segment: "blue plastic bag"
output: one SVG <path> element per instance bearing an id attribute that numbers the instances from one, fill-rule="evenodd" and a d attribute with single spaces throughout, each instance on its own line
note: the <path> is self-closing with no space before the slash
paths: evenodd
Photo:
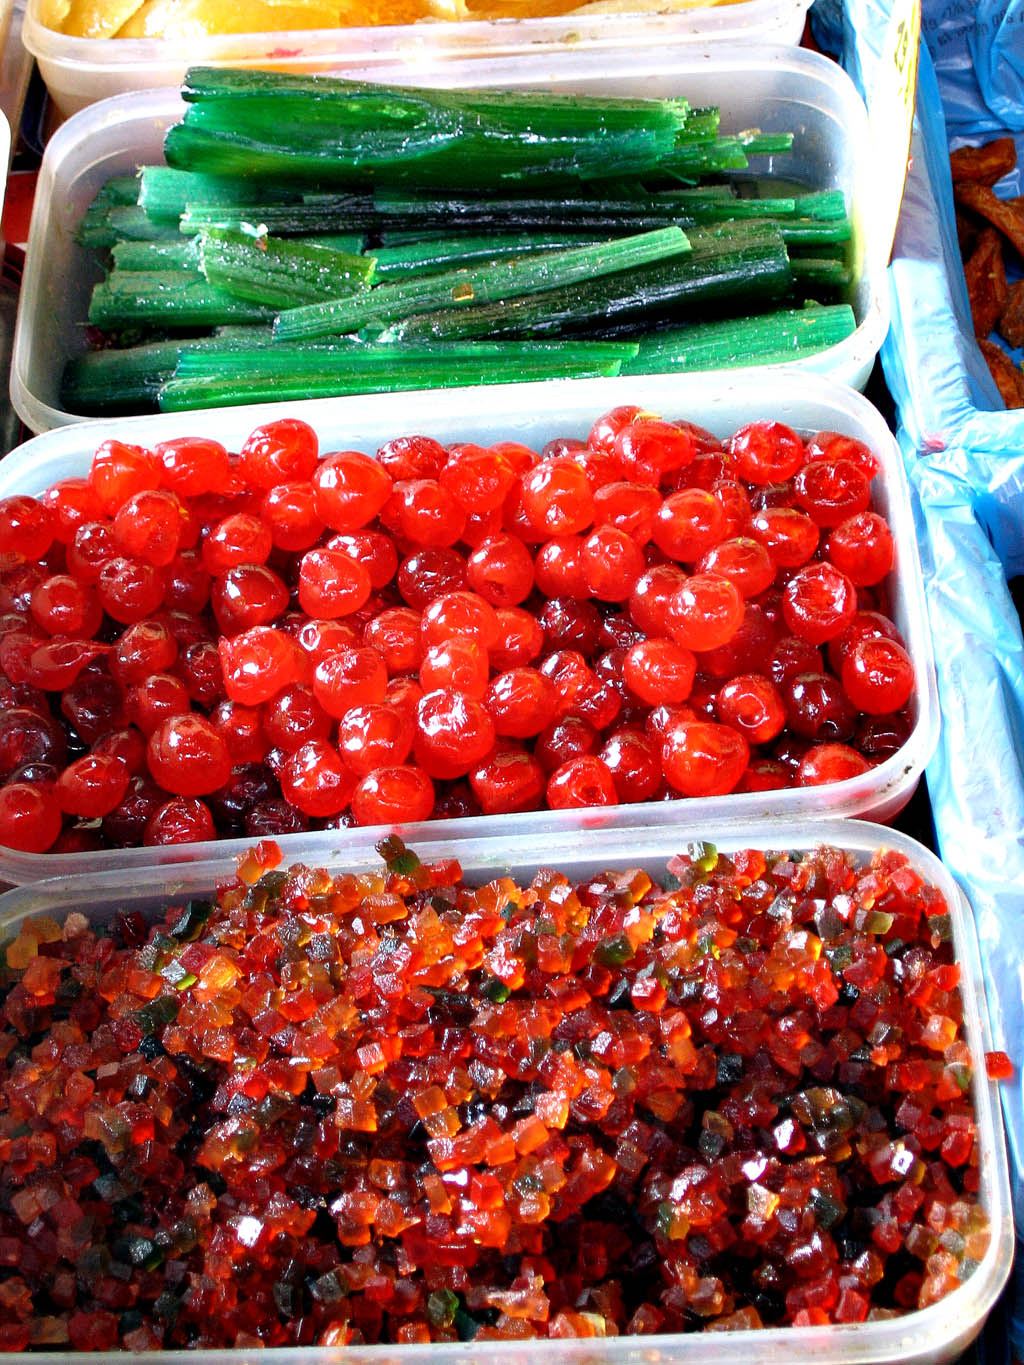
<path id="1" fill-rule="evenodd" d="M 985 968 L 994 1045 L 1014 1058 L 1017 1074 L 1002 1089 L 1018 1228 L 1024 1229 L 1024 647 L 1020 621 L 1006 579 L 1024 572 L 1024 412 L 1006 412 L 975 342 L 956 235 L 949 161 L 950 146 L 1011 132 L 1024 155 L 1024 1 L 923 0 L 921 53 L 912 159 L 889 272 L 891 327 L 880 356 L 897 415 L 897 433 L 911 484 L 937 672 L 942 725 L 938 749 L 926 775 L 940 853 L 973 905 Z M 820 0 L 812 13 L 817 38 L 832 43 L 862 93 L 870 92 L 891 11 L 885 0 Z M 1018 1252 L 1016 1303 L 1008 1325 L 1016 1356 L 1024 1357 L 1024 1245 Z"/>

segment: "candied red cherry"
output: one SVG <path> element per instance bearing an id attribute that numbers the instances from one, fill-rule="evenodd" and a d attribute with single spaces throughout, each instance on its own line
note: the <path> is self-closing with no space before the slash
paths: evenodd
<path id="1" fill-rule="evenodd" d="M 36 629 L 15 630 L 7 631 L 0 640 L 0 672 L 12 683 L 19 684 L 33 682 L 30 660 L 33 653 L 48 637 Z"/>
<path id="2" fill-rule="evenodd" d="M 722 506 L 725 520 L 722 539 L 726 539 L 742 534 L 745 530 L 753 512 L 750 496 L 745 486 L 739 480 L 723 477 L 715 481 L 711 490 L 715 498 Z"/>
<path id="3" fill-rule="evenodd" d="M 399 591 L 405 602 L 417 611 L 422 611 L 434 598 L 465 588 L 467 581 L 467 562 L 457 551 L 446 547 L 432 547 L 419 550 L 408 556 L 400 565 L 396 580 Z"/>
<path id="4" fill-rule="evenodd" d="M 119 553 L 158 567 L 164 567 L 172 561 L 179 549 L 186 512 L 175 493 L 159 489 L 136 492 L 118 507 L 113 522 L 113 530 Z"/>
<path id="5" fill-rule="evenodd" d="M 790 632 L 818 646 L 836 637 L 851 621 L 857 609 L 857 591 L 847 576 L 827 562 L 818 561 L 798 569 L 787 585 L 783 595 L 783 617 Z"/>
<path id="6" fill-rule="evenodd" d="M 102 734 L 125 723 L 125 705 L 120 687 L 110 675 L 85 671 L 62 693 L 60 705 L 62 713 L 85 744 L 92 744 Z"/>
<path id="7" fill-rule="evenodd" d="M 520 751 L 507 751 L 493 754 L 473 769 L 469 775 L 470 786 L 479 804 L 481 813 L 487 815 L 536 810 L 542 803 L 547 783 L 546 773 L 537 760 L 530 754 Z"/>
<path id="8" fill-rule="evenodd" d="M 183 550 L 162 570 L 165 609 L 183 611 L 194 616 L 203 611 L 209 601 L 212 580 L 202 561 L 201 554 L 195 550 Z"/>
<path id="9" fill-rule="evenodd" d="M 276 419 L 257 428 L 248 436 L 239 453 L 238 470 L 246 485 L 258 489 L 267 489 L 284 482 L 309 479 L 317 465 L 320 445 L 315 432 L 307 423 L 295 418 Z"/>
<path id="10" fill-rule="evenodd" d="M 587 590 L 582 567 L 582 549 L 585 538 L 575 535 L 554 537 L 543 544 L 537 551 L 534 562 L 535 587 L 547 598 L 586 598 Z"/>
<path id="11" fill-rule="evenodd" d="M 125 796 L 120 804 L 102 820 L 103 837 L 110 846 L 117 847 L 137 846 L 143 843 L 146 826 L 154 814 L 168 799 L 167 794 L 154 783 L 147 773 L 131 777 Z"/>
<path id="12" fill-rule="evenodd" d="M 455 636 L 440 641 L 425 650 L 419 669 L 419 682 L 425 692 L 446 688 L 457 690 L 477 700 L 482 699 L 487 689 L 490 672 L 487 651 L 474 639 Z"/>
<path id="13" fill-rule="evenodd" d="M 602 618 L 595 604 L 585 598 L 554 597 L 545 602 L 538 614 L 537 621 L 544 633 L 544 645 L 547 650 L 575 650 L 587 655 L 596 650 L 601 630 Z"/>
<path id="14" fill-rule="evenodd" d="M 433 779 L 449 779 L 464 776 L 490 752 L 495 740 L 494 724 L 482 703 L 451 689 L 442 689 L 424 694 L 417 707 L 413 747 L 416 762 Z"/>
<path id="15" fill-rule="evenodd" d="M 90 662 L 109 651 L 109 647 L 91 640 L 60 636 L 45 641 L 32 650 L 26 665 L 29 682 L 49 692 L 61 692 L 72 685 Z"/>
<path id="16" fill-rule="evenodd" d="M 462 540 L 469 550 L 474 550 L 483 542 L 504 534 L 505 530 L 503 513 L 499 511 L 468 515 L 463 529 Z"/>
<path id="17" fill-rule="evenodd" d="M 312 687 L 314 695 L 327 714 L 338 720 L 352 707 L 383 702 L 387 685 L 387 671 L 383 657 L 374 647 L 350 647 L 320 660 L 313 674 Z"/>
<path id="18" fill-rule="evenodd" d="M 231 771 L 231 759 L 223 737 L 208 719 L 194 713 L 175 715 L 163 721 L 150 733 L 147 749 L 147 763 L 153 779 L 169 793 L 184 796 L 200 796 L 214 791 L 227 781 Z"/>
<path id="19" fill-rule="evenodd" d="M 624 728 L 613 733 L 605 742 L 598 754 L 610 772 L 618 800 L 624 803 L 633 804 L 651 800 L 659 788 L 662 778 L 659 749 L 648 736 L 639 730 Z"/>
<path id="20" fill-rule="evenodd" d="M 853 618 L 843 631 L 828 642 L 828 658 L 832 670 L 837 676 L 841 676 L 843 662 L 850 649 L 862 639 L 873 638 L 882 638 L 891 640 L 905 647 L 904 641 L 895 623 L 881 612 L 862 610 L 856 612 Z"/>
<path id="21" fill-rule="evenodd" d="M 715 649 L 728 643 L 737 632 L 744 618 L 744 602 L 736 587 L 727 579 L 709 574 L 696 574 L 685 579 L 669 602 L 667 616 L 668 635 L 677 643 L 695 651 Z"/>
<path id="22" fill-rule="evenodd" d="M 367 525 L 377 516 L 392 495 L 392 477 L 374 458 L 357 451 L 339 451 L 325 456 L 314 471 L 310 471 L 315 492 L 315 507 L 317 515 L 328 527 L 339 532 L 353 532 Z"/>
<path id="23" fill-rule="evenodd" d="M 299 563 L 298 586 L 299 607 L 311 617 L 328 619 L 345 616 L 357 610 L 367 601 L 371 592 L 370 576 L 365 566 L 340 549 L 316 548 L 306 552 Z"/>
<path id="24" fill-rule="evenodd" d="M 212 816 L 206 804 L 195 797 L 177 797 L 165 802 L 157 808 L 146 824 L 143 839 L 144 846 L 161 846 L 205 842 L 215 838 L 216 831 Z"/>
<path id="25" fill-rule="evenodd" d="M 726 679 L 741 672 L 767 672 L 777 637 L 777 630 L 765 608 L 757 602 L 746 601 L 742 621 L 736 632 L 726 644 L 715 649 L 701 651 L 698 657 L 698 668 L 711 679 Z"/>
<path id="26" fill-rule="evenodd" d="M 116 755 L 91 753 L 72 762 L 60 775 L 54 789 L 58 803 L 64 812 L 87 819 L 101 818 L 115 809 L 121 802 L 127 790 L 131 775 L 126 764 Z"/>
<path id="27" fill-rule="evenodd" d="M 233 765 L 253 763 L 261 759 L 268 746 L 262 727 L 262 710 L 257 707 L 248 707 L 227 698 L 216 703 L 209 716 L 210 722 L 223 738 Z"/>
<path id="28" fill-rule="evenodd" d="M 794 479 L 794 493 L 797 504 L 821 527 L 833 527 L 867 509 L 870 502 L 870 487 L 868 479 L 852 461 L 840 459 L 821 459 L 805 465 Z"/>
<path id="29" fill-rule="evenodd" d="M 314 665 L 329 654 L 360 643 L 360 635 L 352 621 L 335 621 L 307 620 L 300 615 L 293 619 L 287 614 L 279 621 L 279 628 L 292 637 L 307 661 Z"/>
<path id="30" fill-rule="evenodd" d="M 583 470 L 591 491 L 595 494 L 602 488 L 625 477 L 621 460 L 613 453 L 597 450 L 571 438 L 556 439 L 546 444 L 541 454 L 535 456 L 533 463 L 541 459 L 561 458 L 570 460 Z"/>
<path id="31" fill-rule="evenodd" d="M 792 477 L 801 467 L 805 459 L 804 443 L 794 431 L 783 423 L 772 421 L 756 421 L 739 428 L 726 443 L 730 468 L 736 476 L 751 484 L 764 485 L 782 482 Z"/>
<path id="32" fill-rule="evenodd" d="M 112 756 L 118 758 L 125 766 L 130 776 L 135 776 L 145 769 L 146 739 L 136 727 L 128 726 L 107 731 L 93 743 L 91 751 L 94 755 Z"/>
<path id="33" fill-rule="evenodd" d="M 14 782 L 0 788 L 0 844 L 26 853 L 44 853 L 52 847 L 60 834 L 62 825 L 61 811 L 55 795 L 45 787 L 22 782 Z"/>
<path id="34" fill-rule="evenodd" d="M 871 765 L 865 757 L 847 745 L 839 743 L 829 743 L 815 746 L 807 750 L 800 762 L 796 774 L 796 785 L 801 786 L 824 785 L 856 777 L 870 770 Z"/>
<path id="35" fill-rule="evenodd" d="M 906 650 L 896 641 L 883 638 L 862 638 L 853 644 L 843 659 L 841 678 L 843 687 L 852 704 L 861 711 L 873 715 L 880 715 L 899 710 L 908 702 L 913 692 L 915 679 L 912 660 Z"/>
<path id="36" fill-rule="evenodd" d="M 315 698 L 311 687 L 297 683 L 284 688 L 264 704 L 261 713 L 261 730 L 267 742 L 287 753 L 293 752 L 308 740 L 328 738 L 331 728 L 331 720 Z"/>
<path id="37" fill-rule="evenodd" d="M 748 522 L 747 533 L 764 546 L 776 567 L 795 568 L 807 563 L 813 556 L 818 546 L 820 534 L 818 526 L 806 513 L 791 507 L 768 507 L 754 512 Z"/>
<path id="38" fill-rule="evenodd" d="M 594 512 L 593 497 L 584 471 L 570 460 L 540 460 L 519 478 L 519 497 L 524 514 L 536 533 L 545 537 L 569 535 L 579 533 L 591 525 Z"/>
<path id="39" fill-rule="evenodd" d="M 390 584 L 395 577 L 399 564 L 398 552 L 391 538 L 380 531 L 365 530 L 351 533 L 341 533 L 333 536 L 328 540 L 326 549 L 342 552 L 366 570 L 373 590 L 379 590 Z"/>
<path id="40" fill-rule="evenodd" d="M 378 768 L 361 779 L 352 794 L 351 812 L 359 826 L 411 823 L 428 819 L 433 809 L 435 797 L 433 784 L 429 776 L 419 768 L 409 765 L 391 765 Z"/>
<path id="41" fill-rule="evenodd" d="M 797 636 L 787 635 L 776 641 L 771 657 L 768 670 L 771 679 L 778 688 L 782 688 L 799 674 L 819 674 L 823 672 L 824 663 L 822 653 L 814 646 Z"/>
<path id="42" fill-rule="evenodd" d="M 572 650 L 559 650 L 548 654 L 541 660 L 540 671 L 556 685 L 556 717 L 562 717 L 573 711 L 599 681 L 581 652 Z"/>
<path id="43" fill-rule="evenodd" d="M 244 820 L 244 828 L 246 836 L 253 839 L 274 838 L 284 834 L 301 833 L 310 827 L 310 818 L 280 798 L 272 798 L 255 804 L 246 814 Z"/>
<path id="44" fill-rule="evenodd" d="M 662 739 L 661 761 L 663 773 L 673 789 L 685 796 L 698 797 L 724 795 L 732 791 L 741 779 L 749 761 L 749 746 L 743 736 L 730 726 L 708 721 L 682 721 L 667 728 Z"/>
<path id="45" fill-rule="evenodd" d="M 76 528 L 73 538 L 67 547 L 65 561 L 67 572 L 81 584 L 95 584 L 105 563 L 118 555 L 112 526 L 109 522 L 90 521 L 83 522 Z"/>
<path id="46" fill-rule="evenodd" d="M 595 754 L 587 754 L 569 760 L 555 769 L 548 778 L 546 792 L 547 806 L 554 810 L 616 805 L 619 800 L 609 766 Z"/>
<path id="47" fill-rule="evenodd" d="M 757 673 L 738 674 L 724 684 L 717 694 L 716 709 L 721 722 L 735 729 L 751 744 L 766 744 L 781 734 L 786 722 L 786 708 L 777 689 L 768 677 Z"/>
<path id="48" fill-rule="evenodd" d="M 598 731 L 605 731 L 618 719 L 623 707 L 623 697 L 618 685 L 610 681 L 603 681 L 594 676 L 588 683 L 582 695 L 573 703 L 572 712 L 587 721 Z"/>
<path id="49" fill-rule="evenodd" d="M 855 438 L 831 431 L 820 431 L 809 439 L 806 446 L 806 458 L 808 462 L 824 459 L 833 459 L 840 458 L 849 460 L 856 464 L 870 482 L 881 470 L 881 462 L 866 444 Z"/>
<path id="50" fill-rule="evenodd" d="M 626 652 L 623 663 L 623 677 L 630 690 L 642 701 L 654 706 L 664 704 L 673 705 L 685 701 L 690 694 L 696 671 L 696 660 L 692 651 L 670 639 L 659 637 L 652 637 L 633 646 Z"/>
<path id="51" fill-rule="evenodd" d="M 757 597 L 771 585 L 775 574 L 775 568 L 767 551 L 759 542 L 750 537 L 738 536 L 721 542 L 701 557 L 696 567 L 699 574 L 712 574 L 728 579 L 745 599 Z"/>
<path id="52" fill-rule="evenodd" d="M 288 552 L 298 552 L 313 546 L 320 538 L 325 528 L 316 511 L 314 486 L 308 482 L 290 482 L 276 485 L 266 492 L 260 507 L 260 520 L 269 533 L 273 547 Z"/>
<path id="53" fill-rule="evenodd" d="M 588 434 L 587 445 L 594 450 L 608 454 L 614 453 L 615 443 L 619 433 L 640 417 L 652 415 L 645 413 L 643 409 L 634 405 L 620 405 L 606 412 L 594 422 Z"/>
<path id="54" fill-rule="evenodd" d="M 27 613 L 32 594 L 37 586 L 49 576 L 48 571 L 38 564 L 22 564 L 12 569 L 0 572 L 0 606 L 6 612 Z"/>
<path id="55" fill-rule="evenodd" d="M 412 546 L 426 548 L 449 548 L 460 540 L 466 525 L 466 511 L 443 485 L 434 480 L 410 480 L 396 484 L 387 508 L 382 513 L 382 521 L 397 532 Z"/>
<path id="56" fill-rule="evenodd" d="M 887 523 L 879 514 L 869 511 L 863 511 L 841 522 L 830 534 L 825 549 L 826 555 L 837 568 L 848 576 L 856 587 L 872 586 L 880 582 L 892 568 L 894 560 L 894 541 Z"/>
<path id="57" fill-rule="evenodd" d="M 164 588 L 160 573 L 151 565 L 124 557 L 116 557 L 106 561 L 101 568 L 96 589 L 100 604 L 109 617 L 123 624 L 129 624 L 151 615 L 160 607 L 164 598 Z"/>
<path id="58" fill-rule="evenodd" d="M 789 725 L 796 735 L 818 742 L 845 741 L 853 735 L 856 723 L 857 710 L 848 698 L 840 681 L 829 674 L 802 673 L 790 678 L 781 691 L 786 708 Z"/>
<path id="59" fill-rule="evenodd" d="M 43 558 L 54 541 L 56 529 L 56 518 L 51 508 L 31 496 L 18 494 L 0 500 L 0 554 L 17 555 L 28 562 L 37 562 Z"/>
<path id="60" fill-rule="evenodd" d="M 905 709 L 894 713 L 874 716 L 864 715 L 858 723 L 853 742 L 855 748 L 871 761 L 881 761 L 892 756 L 908 741 L 913 730 L 913 720 Z"/>
<path id="61" fill-rule="evenodd" d="M 489 651 L 490 662 L 493 669 L 499 671 L 528 664 L 540 655 L 544 647 L 544 634 L 542 626 L 530 612 L 520 607 L 509 607 L 496 609 L 497 642 Z"/>
<path id="62" fill-rule="evenodd" d="M 209 438 L 187 436 L 171 439 L 154 446 L 154 453 L 162 468 L 161 483 L 182 498 L 192 498 L 220 489 L 227 479 L 230 465 L 228 453 L 222 444 Z"/>
<path id="63" fill-rule="evenodd" d="M 109 666 L 112 676 L 124 686 L 140 681 L 150 674 L 169 671 L 178 656 L 178 644 L 168 625 L 163 620 L 145 619 L 134 623 L 121 634 L 110 655 Z"/>
<path id="64" fill-rule="evenodd" d="M 649 635 L 667 635 L 669 607 L 678 590 L 688 580 L 685 573 L 677 564 L 660 564 L 648 568 L 637 581 L 629 600 L 629 613 L 638 628 Z"/>
<path id="65" fill-rule="evenodd" d="M 449 453 L 444 446 L 433 438 L 418 435 L 393 438 L 380 447 L 376 454 L 377 460 L 395 482 L 403 480 L 422 478 L 436 479 L 447 461 Z"/>
<path id="66" fill-rule="evenodd" d="M 468 514 L 489 512 L 500 509 L 518 473 L 505 455 L 495 448 L 488 448 L 471 443 L 461 443 L 449 448 L 447 459 L 438 476 L 438 482 Z"/>
<path id="67" fill-rule="evenodd" d="M 414 721 L 418 704 L 423 695 L 423 689 L 415 678 L 406 676 L 389 678 L 383 703 L 400 711 Z"/>
<path id="68" fill-rule="evenodd" d="M 627 534 L 636 545 L 641 547 L 652 539 L 656 518 L 662 505 L 662 500 L 658 489 L 648 484 L 620 480 L 606 483 L 594 492 L 594 524 L 597 529 L 607 524 Z"/>
<path id="69" fill-rule="evenodd" d="M 775 759 L 759 758 L 751 761 L 735 789 L 736 792 L 757 793 L 787 789 L 793 785 L 793 774 L 787 765 Z"/>
<path id="70" fill-rule="evenodd" d="M 497 623 L 494 608 L 479 595 L 469 591 L 455 591 L 434 599 L 423 612 L 420 627 L 421 639 L 425 648 L 450 638 L 471 639 L 483 649 L 488 650 L 497 640 Z"/>
<path id="71" fill-rule="evenodd" d="M 230 699 L 252 706 L 265 702 L 296 679 L 296 648 L 284 633 L 274 627 L 260 626 L 229 638 L 222 637 L 218 642 L 226 693 Z"/>
<path id="72" fill-rule="evenodd" d="M 467 586 L 494 607 L 506 607 L 520 604 L 529 596 L 534 584 L 534 565 L 528 550 L 518 538 L 502 533 L 484 539 L 475 548 L 469 558 L 467 566 Z"/>
<path id="73" fill-rule="evenodd" d="M 258 565 L 266 562 L 273 547 L 271 532 L 261 519 L 248 513 L 236 512 L 221 519 L 203 539 L 202 558 L 204 566 L 210 574 L 221 575 L 238 565 Z"/>
<path id="74" fill-rule="evenodd" d="M 624 650 L 646 638 L 646 633 L 636 624 L 627 612 L 609 614 L 602 617 L 597 643 L 597 648 L 611 649 L 618 648 Z"/>
<path id="75" fill-rule="evenodd" d="M 13 706 L 0 711 L 0 782 L 6 782 L 17 769 L 31 763 L 63 764 L 66 756 L 66 739 L 60 723 L 49 714 L 43 714 L 23 706 Z"/>
<path id="76" fill-rule="evenodd" d="M 100 520 L 102 514 L 99 500 L 86 478 L 70 478 L 56 482 L 38 497 L 54 516 L 54 539 L 64 545 L 70 544 L 79 525 L 85 522 Z"/>
<path id="77" fill-rule="evenodd" d="M 363 633 L 363 643 L 377 651 L 384 660 L 388 674 L 393 675 L 413 672 L 419 667 L 423 654 L 423 645 L 421 631 L 422 614 L 410 607 L 386 608 L 366 624 Z"/>
<path id="78" fill-rule="evenodd" d="M 553 770 L 571 759 L 592 753 L 598 748 L 598 735 L 594 727 L 581 718 L 570 715 L 551 723 L 541 732 L 534 746 L 534 755 L 547 771 Z"/>
<path id="79" fill-rule="evenodd" d="M 222 635 L 234 635 L 242 631 L 269 624 L 287 608 L 289 599 L 288 588 L 278 574 L 264 564 L 240 564 L 232 567 L 222 576 L 215 579 L 211 588 L 211 608 Z"/>
<path id="80" fill-rule="evenodd" d="M 218 646 L 212 641 L 197 641 L 187 647 L 181 656 L 176 669 L 191 699 L 207 711 L 225 696 L 222 666 Z"/>
<path id="81" fill-rule="evenodd" d="M 354 791 L 355 777 L 342 761 L 337 749 L 325 739 L 313 739 L 308 741 L 287 758 L 279 773 L 282 794 L 287 801 L 308 815 L 316 817 L 330 816 L 338 813 L 347 807 Z"/>
<path id="82" fill-rule="evenodd" d="M 228 781 L 205 799 L 218 830 L 223 834 L 240 834 L 244 831 L 246 814 L 258 803 L 277 798 L 279 791 L 277 781 L 267 767 L 261 763 L 256 762 L 233 767 Z"/>
<path id="83" fill-rule="evenodd" d="M 497 675 L 486 690 L 485 705 L 493 721 L 496 735 L 525 738 L 537 735 L 551 723 L 555 716 L 557 700 L 556 685 L 536 668 L 516 667 Z"/>
<path id="84" fill-rule="evenodd" d="M 102 609 L 95 592 L 68 574 L 57 574 L 46 578 L 34 588 L 30 601 L 30 614 L 37 624 L 51 635 L 94 636 L 102 621 Z"/>
<path id="85" fill-rule="evenodd" d="M 696 446 L 692 434 L 684 427 L 647 415 L 638 417 L 618 432 L 613 444 L 613 453 L 618 457 L 628 480 L 656 486 L 669 474 L 690 464 L 696 452 Z"/>
<path id="86" fill-rule="evenodd" d="M 584 541 L 580 553 L 580 566 L 587 593 L 601 601 L 620 602 L 628 599 L 645 568 L 643 553 L 627 533 L 609 525 L 596 528 Z"/>
<path id="87" fill-rule="evenodd" d="M 141 447 L 114 440 L 106 440 L 98 447 L 93 457 L 88 476 L 88 482 L 103 514 L 112 517 L 134 494 L 160 487 L 162 467 L 152 452 Z"/>
<path id="88" fill-rule="evenodd" d="M 670 559 L 682 562 L 693 562 L 722 539 L 726 530 L 726 517 L 721 502 L 709 491 L 697 488 L 685 488 L 672 493 L 662 502 L 656 514 L 652 534 L 654 542 Z"/>
<path id="89" fill-rule="evenodd" d="M 377 768 L 401 765 L 411 750 L 414 730 L 412 713 L 387 703 L 352 707 L 340 721 L 338 733 L 338 749 L 343 762 L 360 779 Z"/>

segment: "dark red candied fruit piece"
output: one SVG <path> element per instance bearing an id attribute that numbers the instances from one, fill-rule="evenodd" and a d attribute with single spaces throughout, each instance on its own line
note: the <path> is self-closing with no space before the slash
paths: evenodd
<path id="1" fill-rule="evenodd" d="M 0 711 L 0 782 L 6 781 L 16 769 L 31 763 L 63 764 L 67 749 L 65 736 L 59 722 L 50 715 L 24 706 L 15 705 Z"/>
<path id="2" fill-rule="evenodd" d="M 851 739 L 855 731 L 858 710 L 847 696 L 840 681 L 831 675 L 823 673 L 796 673 L 779 686 L 786 708 L 789 726 L 795 735 L 818 742 Z"/>
<path id="3" fill-rule="evenodd" d="M 211 813 L 204 802 L 194 797 L 179 796 L 167 801 L 157 808 L 146 824 L 143 842 L 144 846 L 157 846 L 206 842 L 215 838 L 216 831 Z"/>
<path id="4" fill-rule="evenodd" d="M 396 581 L 401 596 L 408 605 L 421 612 L 435 597 L 463 589 L 467 582 L 467 560 L 453 548 L 440 546 L 420 549 L 408 555 L 400 564 Z"/>

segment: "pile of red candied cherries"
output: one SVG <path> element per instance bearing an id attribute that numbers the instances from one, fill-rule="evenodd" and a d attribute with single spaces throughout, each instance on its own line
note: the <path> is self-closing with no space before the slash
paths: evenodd
<path id="1" fill-rule="evenodd" d="M 913 664 L 886 609 L 885 581 L 893 564 L 893 534 L 870 502 L 878 460 L 861 441 L 824 431 L 806 440 L 778 421 L 751 422 L 723 442 L 700 428 L 620 406 L 596 421 L 586 440 L 554 439 L 538 453 L 515 442 L 442 444 L 420 435 L 391 439 L 372 456 L 349 450 L 320 454 L 315 432 L 301 420 L 278 420 L 253 432 L 235 456 L 214 440 L 184 437 L 146 449 L 109 440 L 97 449 L 87 477 L 61 480 L 38 498 L 15 495 L 0 501 L 0 843 L 32 853 L 192 841 L 221 836 L 271 837 L 314 827 L 653 801 L 832 782 L 861 774 L 907 740 Z"/>
<path id="2" fill-rule="evenodd" d="M 945 900 L 900 854 L 880 850 L 866 867 L 828 846 L 802 855 L 693 846 L 670 862 L 664 889 L 641 870 L 605 871 L 575 885 L 554 869 L 469 887 L 455 861 L 424 865 L 393 836 L 378 845 L 387 864 L 363 875 L 266 869 L 280 851 L 256 847 L 215 903 L 189 901 L 147 928 L 138 912 L 122 913 L 104 934 L 77 915 L 25 922 L 0 968 L 0 1349 L 157 1349 L 609 1336 L 866 1322 L 923 1308 L 956 1289 L 985 1257 L 991 1231 L 979 1197 L 979 1141 L 970 1097 L 971 1069 Z"/>

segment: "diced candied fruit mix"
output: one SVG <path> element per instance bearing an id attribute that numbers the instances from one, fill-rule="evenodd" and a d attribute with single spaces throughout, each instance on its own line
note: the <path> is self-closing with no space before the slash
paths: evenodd
<path id="1" fill-rule="evenodd" d="M 441 444 L 422 435 L 391 439 L 372 456 L 349 450 L 321 453 L 315 431 L 294 418 L 257 428 L 234 455 L 214 440 L 186 437 L 145 449 L 109 439 L 97 449 L 87 476 L 0 500 L 0 843 L 30 853 L 189 842 L 220 836 L 267 838 L 317 828 L 709 796 L 833 782 L 860 775 L 904 745 L 912 729 L 913 663 L 887 610 L 894 536 L 870 502 L 879 460 L 861 441 L 829 431 L 804 438 L 778 421 L 751 422 L 723 441 L 688 422 L 667 422 L 628 405 L 607 412 L 583 439 L 557 438 L 537 452 L 514 442 Z"/>
<path id="2" fill-rule="evenodd" d="M 179 904 L 154 926 L 127 910 L 103 933 L 78 914 L 27 921 L 6 948 L 0 1060 L 0 1347 L 84 1349 L 483 1341 L 852 1323 L 904 1314 L 953 1292 L 984 1258 L 991 1232 L 979 1196 L 979 1145 L 947 904 L 902 854 L 881 850 L 865 866 L 833 847 L 797 854 L 691 845 L 669 863 L 663 887 L 642 870 L 606 870 L 576 885 L 555 869 L 470 887 L 455 860 L 425 865 L 393 835 L 380 842 L 380 871 L 334 875 L 300 866 L 277 871 L 274 845 L 254 848 L 215 901 Z"/>

